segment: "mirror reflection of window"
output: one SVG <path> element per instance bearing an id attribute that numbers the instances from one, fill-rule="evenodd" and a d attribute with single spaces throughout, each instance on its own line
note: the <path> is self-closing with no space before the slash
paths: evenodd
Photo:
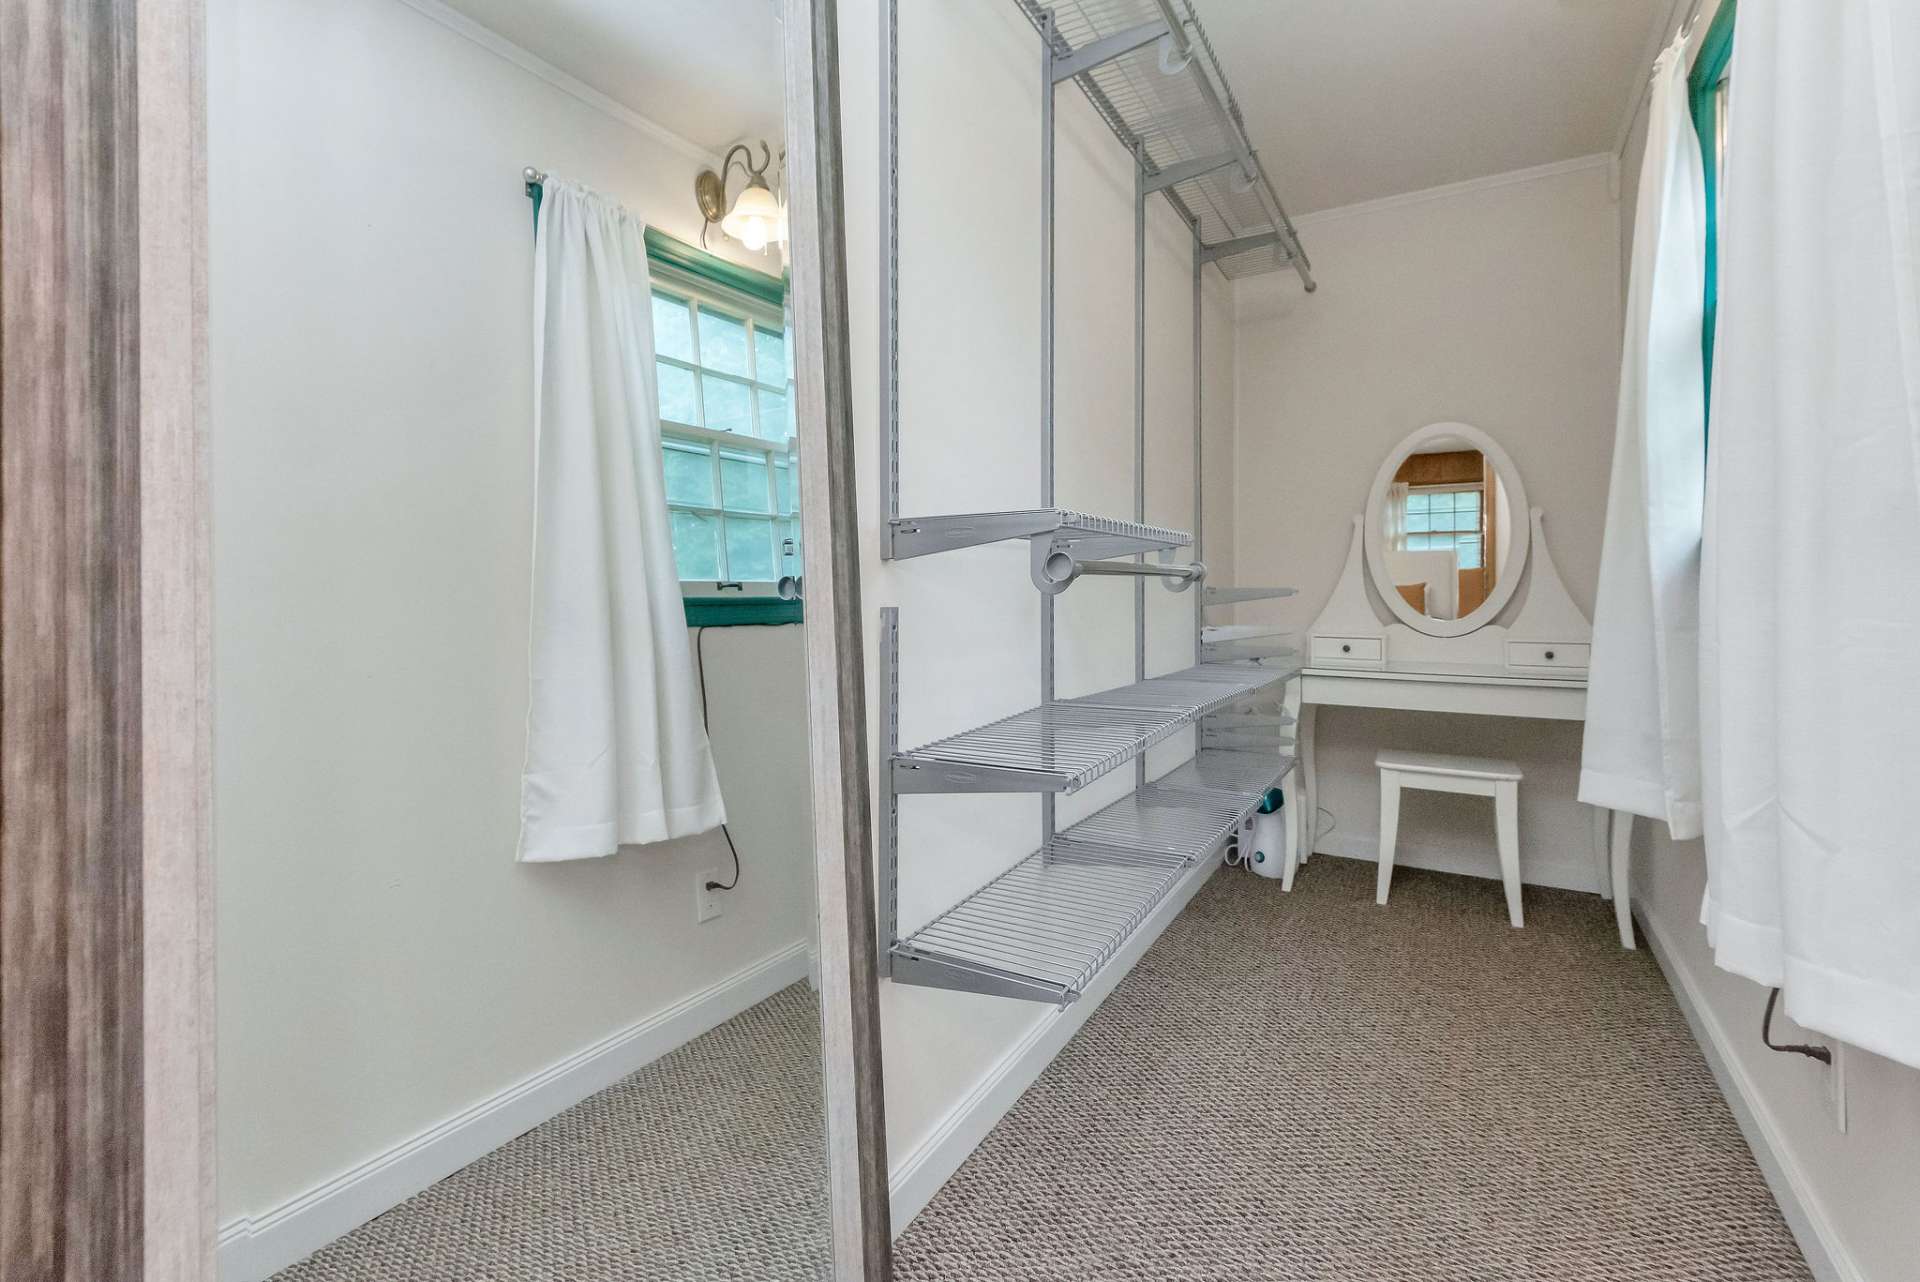
<path id="1" fill-rule="evenodd" d="M 1386 518 L 1389 569 L 1397 591 L 1413 609 L 1433 619 L 1466 618 L 1492 594 L 1503 557 L 1501 531 L 1503 500 L 1498 476 L 1482 452 L 1474 449 L 1445 449 L 1410 455 L 1395 473 Z"/>

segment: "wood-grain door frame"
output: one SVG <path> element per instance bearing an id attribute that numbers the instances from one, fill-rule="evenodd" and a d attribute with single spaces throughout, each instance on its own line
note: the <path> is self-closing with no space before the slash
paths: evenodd
<path id="1" fill-rule="evenodd" d="M 891 1282 L 892 1257 L 882 1071 L 861 583 L 843 198 L 836 0 L 784 0 L 784 55 L 796 414 L 804 564 L 811 799 L 819 928 L 825 1117 L 835 1282 Z"/>
<path id="2" fill-rule="evenodd" d="M 203 0 L 7 0 L 0 12 L 0 1273 L 12 1282 L 211 1282 L 214 1276 L 213 1087 L 209 591 L 205 472 L 206 328 Z"/>

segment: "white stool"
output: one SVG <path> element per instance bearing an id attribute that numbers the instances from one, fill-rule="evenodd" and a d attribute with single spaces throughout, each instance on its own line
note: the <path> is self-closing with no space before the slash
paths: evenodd
<path id="1" fill-rule="evenodd" d="M 1523 926 L 1517 831 L 1517 792 L 1522 773 L 1513 761 L 1421 752 L 1381 751 L 1375 759 L 1380 772 L 1380 828 L 1376 903 L 1387 904 L 1397 840 L 1400 793 L 1402 788 L 1492 797 L 1495 804 L 1497 846 L 1511 925 L 1516 928 Z"/>

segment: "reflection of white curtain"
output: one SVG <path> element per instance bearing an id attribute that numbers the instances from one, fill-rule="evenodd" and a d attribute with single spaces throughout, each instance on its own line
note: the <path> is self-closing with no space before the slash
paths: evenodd
<path id="1" fill-rule="evenodd" d="M 1689 108 L 1684 39 L 1679 39 L 1656 62 L 1635 223 L 1614 452 L 1595 612 L 1579 790 L 1580 801 L 1664 820 L 1676 839 L 1701 835 L 1698 673 L 1698 586 L 1705 441 L 1701 333 L 1704 311 L 1704 167 Z"/>
<path id="2" fill-rule="evenodd" d="M 1719 965 L 1784 991 L 1788 1013 L 1801 1024 L 1920 1067 L 1920 868 L 1912 800 L 1920 770 L 1920 593 L 1913 556 L 1920 543 L 1920 6 L 1909 0 L 1781 0 L 1740 6 L 1735 36 L 1702 595 L 1702 666 L 1709 884 L 1703 915 Z"/>
<path id="3" fill-rule="evenodd" d="M 1410 483 L 1396 482 L 1390 486 L 1386 511 L 1385 547 L 1402 552 L 1406 547 L 1407 501 L 1410 490 Z"/>
<path id="4" fill-rule="evenodd" d="M 723 804 L 697 699 L 664 492 L 647 262 L 641 222 L 614 203 L 573 184 L 551 179 L 545 184 L 535 243 L 535 515 L 531 639 L 531 688 L 519 858 L 540 861 L 610 855 L 622 844 L 650 842 L 700 832 L 724 822 Z"/>

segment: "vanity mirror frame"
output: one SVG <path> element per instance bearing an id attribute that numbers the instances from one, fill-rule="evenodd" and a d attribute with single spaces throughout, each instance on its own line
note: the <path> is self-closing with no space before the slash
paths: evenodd
<path id="1" fill-rule="evenodd" d="M 1363 542 L 1369 575 L 1378 596 L 1399 622 L 1424 635 L 1445 638 L 1465 636 L 1493 623 L 1507 607 L 1525 574 L 1531 550 L 1532 531 L 1525 485 L 1513 460 L 1488 433 L 1472 425 L 1454 421 L 1433 422 L 1416 429 L 1391 450 L 1378 471 L 1370 491 L 1363 524 Z M 1507 491 L 1506 498 L 1511 541 L 1507 568 L 1498 575 L 1493 589 L 1481 604 L 1462 619 L 1436 619 L 1415 610 L 1396 589 L 1386 564 L 1382 521 L 1393 479 L 1407 458 L 1420 451 L 1421 445 L 1440 440 L 1459 441 L 1478 450 L 1491 462 Z M 1493 548 L 1485 548 L 1482 555 L 1494 556 Z"/>

